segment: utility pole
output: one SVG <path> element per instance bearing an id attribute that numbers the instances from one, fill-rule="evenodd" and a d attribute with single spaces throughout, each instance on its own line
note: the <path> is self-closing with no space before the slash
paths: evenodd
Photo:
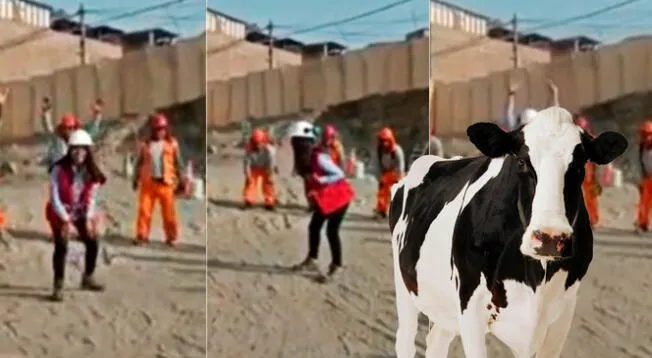
<path id="1" fill-rule="evenodd" d="M 79 11 L 80 25 L 80 36 L 79 49 L 80 61 L 81 65 L 86 65 L 86 39 L 87 33 L 86 35 L 85 16 L 85 11 L 83 3 L 80 3 Z"/>
<path id="2" fill-rule="evenodd" d="M 274 53 L 273 50 L 274 46 L 273 31 L 273 24 L 271 20 L 270 19 L 266 28 L 268 31 L 268 65 L 269 69 L 273 69 L 274 65 L 273 57 Z"/>
<path id="3" fill-rule="evenodd" d="M 512 39 L 512 47 L 513 67 L 518 69 L 519 65 L 519 60 L 518 41 L 519 37 L 518 36 L 518 21 L 516 13 L 513 15 L 512 22 L 512 30 L 513 34 Z"/>

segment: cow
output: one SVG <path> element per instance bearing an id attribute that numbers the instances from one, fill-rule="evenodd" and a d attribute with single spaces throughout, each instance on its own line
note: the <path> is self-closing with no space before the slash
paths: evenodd
<path id="1" fill-rule="evenodd" d="M 419 313 L 429 317 L 431 327 L 426 339 L 426 358 L 446 357 L 452 340 L 459 334 L 467 358 L 485 358 L 487 353 L 485 336 L 489 331 L 508 346 L 516 357 L 559 357 L 571 325 L 580 284 L 592 260 L 593 236 L 581 190 L 585 164 L 588 160 L 600 165 L 609 164 L 626 150 L 628 143 L 623 135 L 609 131 L 594 137 L 574 124 L 571 113 L 561 107 L 551 107 L 541 111 L 531 122 L 507 133 L 493 123 L 475 123 L 467 128 L 468 138 L 483 155 L 476 157 L 457 159 L 444 159 L 429 155 L 417 159 L 406 176 L 392 187 L 389 222 L 391 232 L 398 322 L 395 344 L 397 358 L 414 357 Z"/>

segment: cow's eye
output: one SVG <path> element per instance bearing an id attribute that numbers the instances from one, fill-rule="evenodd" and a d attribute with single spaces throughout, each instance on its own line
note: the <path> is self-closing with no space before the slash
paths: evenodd
<path id="1" fill-rule="evenodd" d="M 528 170 L 528 166 L 525 160 L 521 158 L 519 158 L 517 159 L 518 167 L 519 171 L 522 172 L 527 172 Z"/>

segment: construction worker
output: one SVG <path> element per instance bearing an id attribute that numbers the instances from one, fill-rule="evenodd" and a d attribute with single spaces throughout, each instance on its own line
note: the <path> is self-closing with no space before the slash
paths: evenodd
<path id="1" fill-rule="evenodd" d="M 598 225 L 599 219 L 599 208 L 598 197 L 602 192 L 602 188 L 598 176 L 597 164 L 588 161 L 585 166 L 585 177 L 582 185 L 582 189 L 586 207 L 592 228 L 594 228 Z M 575 124 L 582 128 L 588 134 L 592 135 L 591 127 L 587 118 L 582 115 L 575 115 Z"/>
<path id="2" fill-rule="evenodd" d="M 151 137 L 140 145 L 138 157 L 135 164 L 135 173 L 133 181 L 133 189 L 137 190 L 140 186 L 136 235 L 134 244 L 141 245 L 149 242 L 151 222 L 154 206 L 157 200 L 160 204 L 165 234 L 165 243 L 170 246 L 174 246 L 178 240 L 179 232 L 179 227 L 176 214 L 175 201 L 175 193 L 183 186 L 182 177 L 182 160 L 179 145 L 176 139 L 172 136 L 167 119 L 163 114 L 156 114 L 150 117 Z"/>
<path id="3" fill-rule="evenodd" d="M 375 211 L 377 216 L 384 218 L 387 217 L 389 207 L 391 186 L 399 181 L 405 175 L 405 161 L 403 149 L 396 142 L 393 131 L 389 127 L 384 127 L 378 132 L 377 139 L 377 152 L 379 163 L 379 173 L 377 197 L 377 203 Z"/>
<path id="4" fill-rule="evenodd" d="M 537 109 L 530 108 L 526 108 L 517 116 L 515 111 L 516 105 L 516 100 L 515 96 L 519 86 L 510 82 L 508 89 L 508 95 L 505 110 L 505 116 L 501 124 L 504 130 L 509 131 L 514 130 L 520 126 L 529 123 L 538 113 Z M 559 90 L 555 83 L 550 79 L 547 80 L 547 85 L 549 92 L 549 106 L 556 107 L 554 106 L 559 106 Z"/>
<path id="5" fill-rule="evenodd" d="M 51 135 L 52 137 L 46 158 L 46 164 L 48 168 L 67 153 L 67 142 L 69 133 L 74 130 L 82 128 L 94 138 L 98 135 L 101 129 L 103 100 L 98 99 L 93 103 L 91 107 L 93 119 L 84 125 L 75 115 L 68 113 L 63 115 L 55 127 L 52 118 L 52 107 L 49 97 L 43 97 L 41 118 L 43 126 L 47 133 Z"/>
<path id="6" fill-rule="evenodd" d="M 0 91 L 0 131 L 4 123 L 4 117 L 3 115 L 6 101 L 10 92 L 9 88 L 5 88 L 1 90 Z M 0 230 L 4 230 L 6 223 L 6 219 L 4 211 L 0 211 Z"/>
<path id="7" fill-rule="evenodd" d="M 53 254 L 54 288 L 51 298 L 55 301 L 63 300 L 62 292 L 65 275 L 65 267 L 68 250 L 68 242 L 74 228 L 85 247 L 85 269 L 81 284 L 82 289 L 94 291 L 102 291 L 105 287 L 96 281 L 93 276 L 99 251 L 98 233 L 96 229 L 96 199 L 98 187 L 105 183 L 106 178 L 95 162 L 91 150 L 93 143 L 91 136 L 86 131 L 79 129 L 70 133 L 67 145 L 68 149 L 67 153 L 52 166 L 50 176 L 50 197 L 46 206 L 46 217 L 51 229 L 55 248 Z"/>
<path id="8" fill-rule="evenodd" d="M 639 186 L 640 196 L 638 206 L 638 216 L 636 224 L 637 231 L 642 232 L 648 231 L 648 226 L 650 215 L 650 210 L 652 206 L 652 120 L 646 120 L 641 126 L 639 130 L 640 141 L 639 148 L 639 159 L 642 176 L 641 182 Z"/>
<path id="9" fill-rule="evenodd" d="M 247 146 L 244 158 L 244 165 L 245 183 L 243 191 L 244 203 L 245 208 L 251 207 L 255 202 L 259 185 L 262 185 L 262 190 L 265 208 L 268 210 L 274 210 L 276 205 L 276 191 L 273 179 L 273 174 L 278 171 L 275 160 L 275 150 L 269 143 L 268 136 L 266 132 L 260 129 L 254 129 L 251 133 Z"/>
<path id="10" fill-rule="evenodd" d="M 328 152 L 331 156 L 333 160 L 340 168 L 344 168 L 345 164 L 345 158 L 344 149 L 338 134 L 337 130 L 334 126 L 330 125 L 326 125 L 323 129 L 322 136 L 322 140 L 323 146 Z"/>

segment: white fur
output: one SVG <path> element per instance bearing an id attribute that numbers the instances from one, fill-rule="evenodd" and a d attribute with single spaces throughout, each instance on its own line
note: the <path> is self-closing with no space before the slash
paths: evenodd
<path id="1" fill-rule="evenodd" d="M 434 163 L 445 159 L 433 156 L 422 156 L 414 162 L 406 177 L 393 186 L 391 191 L 392 199 L 399 187 L 404 186 L 403 211 L 392 233 L 392 243 L 398 323 L 395 346 L 397 358 L 413 358 L 416 352 L 414 341 L 417 332 L 419 312 L 426 314 L 433 324 L 427 337 L 426 358 L 439 358 L 447 356 L 450 343 L 457 334 L 461 336 L 466 358 L 486 358 L 485 334 L 491 332 L 511 348 L 516 357 L 555 358 L 559 357 L 573 317 L 579 281 L 568 290 L 563 289 L 568 272 L 561 271 L 555 274 L 549 282 L 541 284 L 534 292 L 526 285 L 513 281 L 505 281 L 508 306 L 500 310 L 495 322 L 492 317 L 496 307 L 487 310 L 492 294 L 486 287 L 486 278 L 481 274 L 480 283 L 473 293 L 464 314 L 460 313 L 460 302 L 455 282 L 459 275 L 456 267 L 450 265 L 453 232 L 459 213 L 488 181 L 498 175 L 504 163 L 504 158 L 493 159 L 485 173 L 473 183 L 467 182 L 456 198 L 445 205 L 437 217 L 429 226 L 416 267 L 419 296 L 410 293 L 403 282 L 398 259 L 400 250 L 403 248 L 409 215 L 404 217 L 408 192 L 423 182 L 423 178 Z M 567 126 L 565 114 L 554 108 L 544 111 L 527 126 L 526 143 L 533 145 L 535 169 L 551 167 L 559 171 L 564 170 L 561 165 L 542 164 L 559 157 L 565 159 L 563 167 L 568 165 L 568 149 L 576 143 L 572 127 Z M 537 214 L 558 212 L 558 199 L 541 197 L 538 201 Z M 555 225 L 561 227 L 568 222 L 557 217 L 549 219 L 539 216 L 535 222 L 539 225 Z M 551 140 L 545 134 L 557 136 L 552 154 L 543 153 L 543 140 Z M 548 191 L 548 195 L 555 196 L 553 184 L 558 182 L 553 174 L 542 188 Z M 542 121 L 549 120 L 549 124 Z"/>
<path id="2" fill-rule="evenodd" d="M 571 235 L 573 231 L 570 224 L 566 218 L 563 193 L 564 185 L 564 177 L 570 163 L 575 146 L 581 142 L 580 135 L 580 128 L 574 124 L 571 113 L 560 107 L 550 107 L 539 112 L 523 129 L 525 143 L 529 149 L 529 156 L 537 176 L 537 182 L 535 194 L 532 204 L 532 215 L 528 226 L 523 236 L 520 250 L 525 255 L 540 259 L 545 259 L 536 255 L 534 249 L 542 243 L 537 240 L 532 240 L 532 235 L 535 230 L 550 230 Z"/>

